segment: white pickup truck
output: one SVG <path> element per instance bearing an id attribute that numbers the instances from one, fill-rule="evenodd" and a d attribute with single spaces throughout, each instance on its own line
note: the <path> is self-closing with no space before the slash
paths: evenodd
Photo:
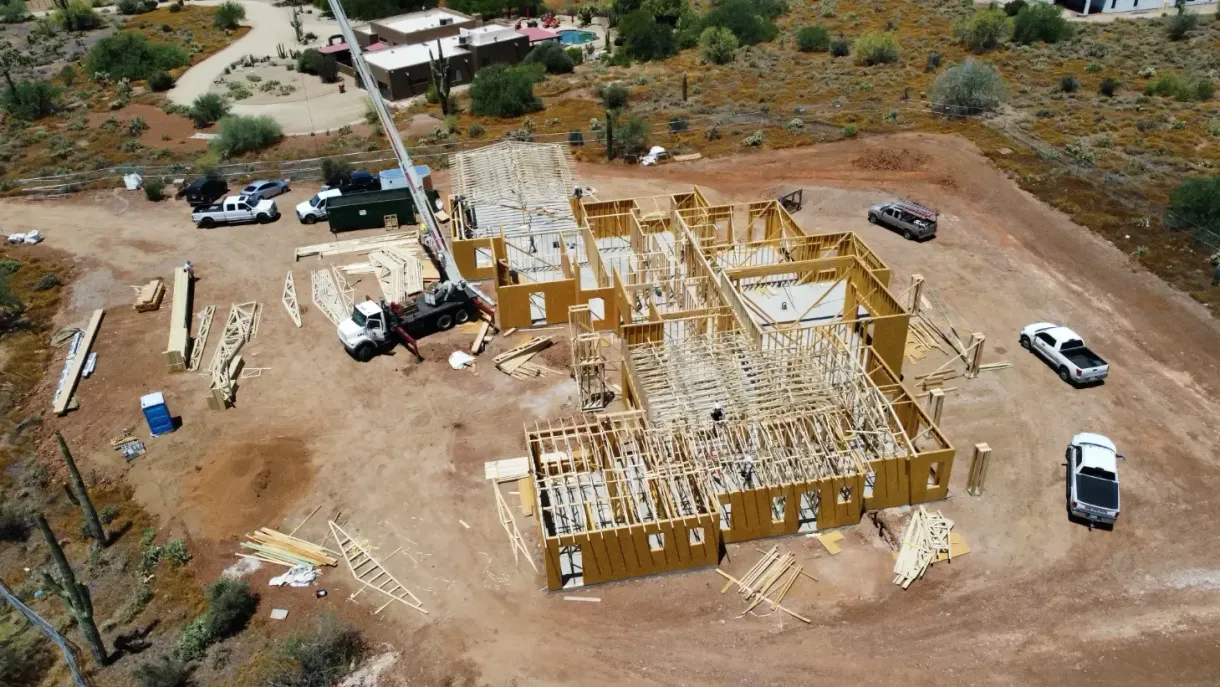
<path id="1" fill-rule="evenodd" d="M 1117 451 L 1113 442 L 1105 436 L 1091 433 L 1079 433 L 1073 437 L 1066 454 L 1068 465 L 1068 487 L 1067 491 L 1069 514 L 1086 521 L 1090 528 L 1097 523 L 1112 526 L 1119 515 L 1120 504 L 1117 462 L 1123 458 Z"/>
<path id="2" fill-rule="evenodd" d="M 251 222 L 266 223 L 274 221 L 279 218 L 279 210 L 274 200 L 262 200 L 256 197 L 238 196 L 229 196 L 219 203 L 195 208 L 191 214 L 198 228 L 208 228 L 221 224 L 230 224 Z"/>
<path id="3" fill-rule="evenodd" d="M 1104 380 L 1108 374 L 1108 363 L 1086 347 L 1081 337 L 1071 329 L 1050 323 L 1034 323 L 1021 330 L 1019 342 L 1022 347 L 1033 352 L 1043 358 L 1051 367 L 1055 369 L 1062 380 L 1074 386 Z"/>

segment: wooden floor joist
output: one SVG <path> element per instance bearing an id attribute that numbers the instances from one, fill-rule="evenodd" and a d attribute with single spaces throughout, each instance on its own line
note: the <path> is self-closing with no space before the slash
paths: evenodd
<path id="1" fill-rule="evenodd" d="M 84 332 L 58 394 L 53 398 L 53 412 L 57 415 L 63 415 L 66 411 L 72 396 L 75 390 L 97 332 L 104 315 L 104 309 L 99 309 L 94 311 Z"/>
<path id="2" fill-rule="evenodd" d="M 169 339 L 165 355 L 166 365 L 169 372 L 181 372 L 187 369 L 190 342 L 189 331 L 192 316 L 190 304 L 193 279 L 188 271 L 180 267 L 175 270 L 175 277 Z"/>
<path id="3" fill-rule="evenodd" d="M 299 308 L 299 303 L 293 276 L 292 272 L 288 270 L 283 288 L 282 301 L 284 306 L 296 327 L 300 328 L 302 324 Z"/>
<path id="4" fill-rule="evenodd" d="M 199 369 L 206 346 L 207 339 L 210 333 L 210 327 L 214 317 L 216 306 L 210 304 L 202 312 L 200 318 L 199 332 L 197 336 L 192 339 L 190 358 L 188 364 L 187 369 L 191 371 L 195 371 Z"/>
<path id="5" fill-rule="evenodd" d="M 396 601 L 421 613 L 428 614 L 417 597 L 384 568 L 381 563 L 371 555 L 366 545 L 354 539 L 332 520 L 328 524 L 353 577 L 362 588 L 389 597 L 388 601 L 373 613 L 377 614 Z"/>

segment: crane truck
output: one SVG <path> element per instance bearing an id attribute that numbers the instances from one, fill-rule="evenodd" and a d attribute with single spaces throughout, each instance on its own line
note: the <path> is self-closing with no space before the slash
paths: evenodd
<path id="1" fill-rule="evenodd" d="M 350 317 L 344 319 L 338 326 L 338 335 L 347 352 L 358 361 L 367 362 L 379 354 L 393 349 L 400 342 L 422 362 L 417 340 L 432 333 L 448 330 L 455 325 L 478 319 L 484 312 L 490 316 L 495 313 L 473 290 L 447 280 L 414 300 L 406 303 L 366 300 L 356 304 Z"/>

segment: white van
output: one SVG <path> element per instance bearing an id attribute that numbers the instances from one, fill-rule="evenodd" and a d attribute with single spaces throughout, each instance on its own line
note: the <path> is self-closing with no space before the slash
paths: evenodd
<path id="1" fill-rule="evenodd" d="M 327 208 L 329 199 L 340 196 L 342 192 L 336 188 L 320 192 L 307 201 L 299 203 L 296 207 L 296 214 L 300 222 L 307 224 L 313 224 L 320 220 L 325 220 L 328 215 Z"/>

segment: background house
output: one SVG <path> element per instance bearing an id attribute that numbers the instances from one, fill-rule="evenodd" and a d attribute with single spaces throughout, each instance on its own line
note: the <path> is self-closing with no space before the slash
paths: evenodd
<path id="1" fill-rule="evenodd" d="M 384 97 L 390 100 L 399 100 L 425 94 L 431 82 L 430 56 L 438 55 L 438 44 L 450 66 L 451 85 L 462 85 L 470 82 L 478 68 L 498 63 L 517 64 L 529 53 L 528 38 L 509 27 L 494 24 L 470 29 L 461 29 L 459 34 L 420 44 L 398 45 L 368 53 L 365 57 Z"/>

